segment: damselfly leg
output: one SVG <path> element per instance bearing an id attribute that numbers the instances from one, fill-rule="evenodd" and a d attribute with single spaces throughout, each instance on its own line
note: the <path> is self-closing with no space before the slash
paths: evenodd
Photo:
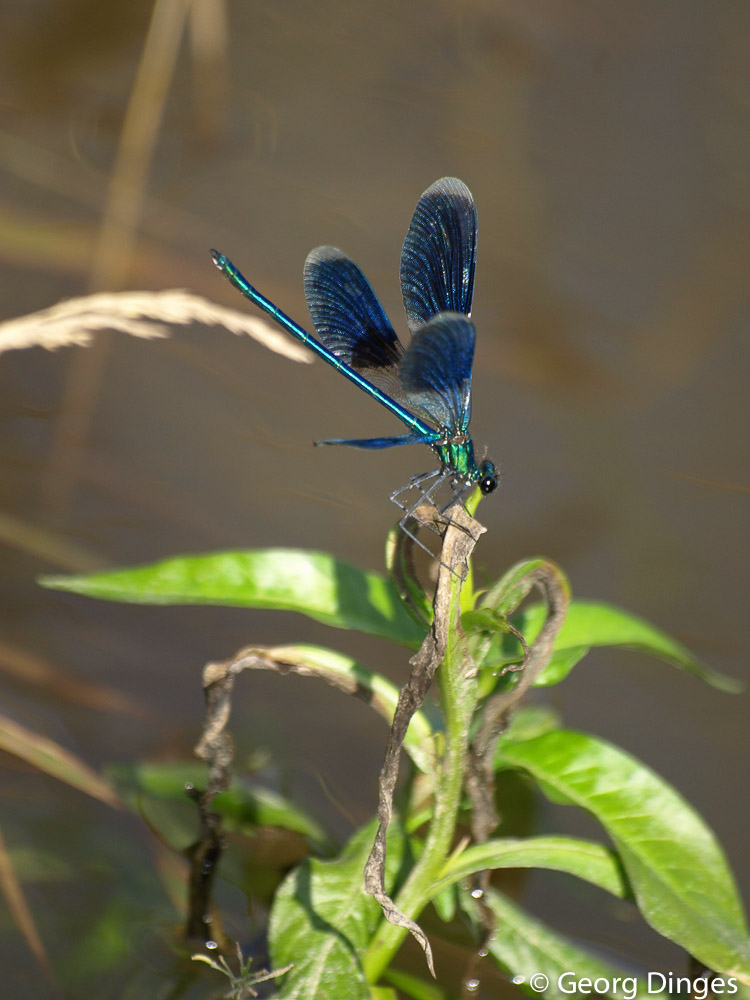
<path id="1" fill-rule="evenodd" d="M 417 474 L 411 477 L 408 483 L 392 492 L 389 497 L 392 502 L 409 516 L 423 502 L 430 499 L 435 488 L 439 487 L 445 480 L 447 476 L 446 470 L 442 468 L 425 473 Z M 409 498 L 405 503 L 402 499 L 413 490 L 417 490 L 417 500 L 413 504 Z M 426 488 L 424 484 L 430 484 Z"/>
<path id="2" fill-rule="evenodd" d="M 413 476 L 406 485 L 394 491 L 390 496 L 391 501 L 404 512 L 399 522 L 399 526 L 406 536 L 432 558 L 439 558 L 439 554 L 434 553 L 418 537 L 415 531 L 411 530 L 410 524 L 428 528 L 442 538 L 449 523 L 453 523 L 448 512 L 456 502 L 460 502 L 466 511 L 463 497 L 474 484 L 465 481 L 455 476 L 453 470 L 443 468 Z M 444 484 L 450 480 L 451 494 L 445 503 L 438 502 L 436 495 Z M 426 517 L 419 516 L 421 507 L 431 508 L 431 516 Z M 416 489 L 417 497 L 404 503 L 404 496 Z"/>

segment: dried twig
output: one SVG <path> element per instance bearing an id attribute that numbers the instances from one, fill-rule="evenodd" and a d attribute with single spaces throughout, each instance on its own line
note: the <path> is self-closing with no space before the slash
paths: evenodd
<path id="1" fill-rule="evenodd" d="M 208 779 L 204 792 L 187 789 L 198 805 L 201 827 L 198 839 L 190 848 L 191 866 L 187 931 L 189 938 L 205 940 L 216 935 L 216 929 L 204 919 L 209 910 L 213 880 L 222 848 L 220 817 L 210 809 L 215 796 L 230 786 L 233 758 L 233 742 L 228 728 L 235 677 L 245 670 L 271 670 L 282 674 L 293 673 L 303 676 L 316 676 L 342 691 L 365 699 L 380 714 L 390 719 L 390 708 L 375 692 L 362 686 L 350 675 L 338 674 L 321 665 L 316 665 L 293 647 L 245 647 L 227 661 L 207 664 L 203 672 L 203 685 L 206 707 L 203 731 L 194 753 L 208 764 Z"/>

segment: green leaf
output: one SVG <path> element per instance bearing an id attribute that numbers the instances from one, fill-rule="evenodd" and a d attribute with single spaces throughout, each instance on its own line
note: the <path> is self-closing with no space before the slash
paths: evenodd
<path id="1" fill-rule="evenodd" d="M 269 944 L 274 968 L 294 963 L 294 968 L 285 976 L 277 994 L 280 1000 L 309 1000 L 314 997 L 353 1000 L 370 1000 L 370 990 L 362 969 L 361 957 L 382 915 L 379 904 L 364 891 L 363 868 L 373 842 L 376 826 L 374 822 L 357 831 L 340 856 L 332 861 L 307 860 L 288 875 L 276 895 L 269 922 Z M 387 886 L 393 882 L 393 874 L 399 867 L 404 845 L 403 834 L 398 824 L 392 824 L 388 834 L 387 849 Z"/>
<path id="2" fill-rule="evenodd" d="M 606 980 L 609 988 L 593 994 L 617 997 L 624 1000 L 647 996 L 646 985 L 629 976 L 623 986 L 623 971 L 592 956 L 518 907 L 505 896 L 491 888 L 485 895 L 485 901 L 496 917 L 498 928 L 488 944 L 490 956 L 527 995 L 538 997 L 542 995 L 549 1000 L 562 1000 L 570 997 L 570 972 L 577 982 L 586 977 L 593 982 L 599 979 Z M 462 907 L 470 918 L 474 917 L 476 906 L 468 891 L 462 889 L 459 899 Z M 530 982 L 534 976 L 545 976 L 549 984 L 541 993 L 531 987 Z M 559 983 L 560 977 L 568 973 L 568 978 Z M 576 991 L 574 995 L 580 996 L 582 991 Z"/>
<path id="3" fill-rule="evenodd" d="M 572 838 L 550 836 L 520 839 L 510 838 L 492 840 L 469 847 L 459 855 L 449 859 L 435 887 L 440 889 L 483 870 L 511 868 L 542 868 L 565 872 L 592 883 L 622 899 L 629 894 L 616 853 L 593 842 Z"/>
<path id="4" fill-rule="evenodd" d="M 246 779 L 234 778 L 230 788 L 214 797 L 211 808 L 221 814 L 225 831 L 253 835 L 260 827 L 275 827 L 292 831 L 306 837 L 323 850 L 331 851 L 332 843 L 321 826 L 301 809 L 277 793 L 261 786 L 252 784 Z M 207 780 L 207 767 L 199 762 L 167 762 L 163 763 L 139 763 L 131 765 L 114 765 L 107 769 L 124 801 L 139 812 L 144 810 L 143 796 L 184 807 L 183 816 L 187 816 L 187 829 L 181 829 L 180 818 L 173 818 L 171 825 L 182 840 L 186 834 L 192 840 L 195 836 L 196 810 L 186 794 L 186 785 L 203 789 Z M 163 833 L 162 824 L 157 824 Z"/>
<path id="5" fill-rule="evenodd" d="M 524 599 L 533 585 L 530 579 L 540 573 L 547 575 L 553 573 L 559 581 L 560 587 L 568 597 L 570 593 L 570 586 L 567 578 L 559 566 L 542 557 L 535 557 L 531 559 L 521 561 L 510 568 L 493 586 L 482 599 L 482 606 L 493 609 L 502 615 L 510 616 Z"/>
<path id="6" fill-rule="evenodd" d="M 455 1000 L 455 994 L 449 994 L 433 981 L 427 982 L 419 976 L 389 966 L 383 973 L 383 979 L 392 984 L 399 990 L 401 994 L 414 1000 Z"/>
<path id="7" fill-rule="evenodd" d="M 724 855 L 710 828 L 676 791 L 641 763 L 614 746 L 584 734 L 559 730 L 522 742 L 502 740 L 497 752 L 505 763 L 528 770 L 544 788 L 592 813 L 603 825 L 614 842 L 642 914 L 654 929 L 679 945 L 714 970 L 750 983 L 750 943 L 739 897 Z"/>
<path id="8" fill-rule="evenodd" d="M 461 619 L 462 626 L 467 635 L 477 632 L 508 632 L 507 617 L 493 608 L 481 606 L 464 612 Z"/>
<path id="9" fill-rule="evenodd" d="M 447 885 L 438 890 L 434 895 L 431 901 L 438 916 L 443 923 L 449 923 L 455 918 L 456 908 L 455 887 L 452 885 Z"/>
<path id="10" fill-rule="evenodd" d="M 590 646 L 575 646 L 555 649 L 547 665 L 533 686 L 549 686 L 559 683 L 564 680 L 575 666 L 588 654 Z"/>
<path id="11" fill-rule="evenodd" d="M 509 619 L 533 588 L 541 589 L 544 593 L 557 595 L 554 599 L 561 607 L 567 607 L 570 597 L 570 585 L 561 568 L 551 561 L 538 557 L 517 563 L 506 572 L 483 596 L 478 607 L 467 612 L 464 618 L 464 626 L 469 636 L 472 655 L 480 671 L 480 698 L 507 688 L 510 679 L 501 677 L 507 667 L 523 662 L 524 651 L 520 642 L 512 633 L 518 629 Z"/>
<path id="12" fill-rule="evenodd" d="M 560 727 L 560 715 L 548 705 L 531 705 L 522 703 L 511 719 L 504 738 L 518 742 L 527 740 Z"/>
<path id="13" fill-rule="evenodd" d="M 331 851 L 332 843 L 325 831 L 315 820 L 287 799 L 275 792 L 260 786 L 252 786 L 246 781 L 234 780 L 228 789 L 214 797 L 211 808 L 222 816 L 225 830 L 250 835 L 255 835 L 260 828 L 276 827 L 289 830 L 307 838 L 323 850 Z"/>
<path id="14" fill-rule="evenodd" d="M 107 600 L 142 604 L 189 605 L 203 604 L 294 611 L 333 627 L 353 629 L 417 648 L 425 634 L 405 612 L 390 582 L 379 574 L 362 571 L 324 553 L 286 549 L 267 549 L 178 557 L 148 565 L 77 576 L 45 576 L 38 579 L 43 586 Z"/>
<path id="15" fill-rule="evenodd" d="M 555 644 L 555 654 L 571 653 L 568 671 L 577 662 L 589 647 L 609 646 L 630 648 L 648 653 L 698 676 L 712 686 L 728 692 L 738 692 L 743 686 L 734 679 L 723 675 L 704 665 L 683 646 L 665 633 L 637 616 L 604 603 L 576 600 L 571 602 L 565 622 Z M 528 642 L 532 642 L 542 625 L 546 611 L 544 605 L 534 604 L 512 619 Z M 562 680 L 566 672 L 561 672 L 558 665 L 549 667 L 536 682 L 538 687 Z"/>

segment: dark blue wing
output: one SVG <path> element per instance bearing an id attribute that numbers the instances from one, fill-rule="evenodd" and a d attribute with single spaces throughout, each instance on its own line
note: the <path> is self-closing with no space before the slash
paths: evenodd
<path id="1" fill-rule="evenodd" d="M 360 269 L 350 258 L 337 248 L 324 246 L 311 251 L 304 266 L 304 285 L 307 304 L 315 329 L 320 340 L 336 357 L 358 372 L 366 373 L 377 384 L 391 381 L 395 383 L 395 371 L 403 354 L 403 348 L 370 285 Z M 378 380 L 377 372 L 384 376 Z"/>
<path id="2" fill-rule="evenodd" d="M 473 197 L 467 186 L 457 178 L 444 178 L 437 181 L 423 193 L 415 210 L 403 247 L 400 272 L 402 291 L 409 327 L 414 332 L 438 313 L 449 311 L 469 315 L 471 311 L 476 261 L 477 219 Z"/>
<path id="3" fill-rule="evenodd" d="M 471 414 L 471 382 L 475 337 L 474 326 L 466 316 L 453 313 L 443 313 L 436 316 L 415 332 L 400 364 L 399 373 L 402 397 L 413 412 L 438 427 L 454 433 L 467 431 Z"/>
<path id="4" fill-rule="evenodd" d="M 377 450 L 395 446 L 411 444 L 429 444 L 431 439 L 420 433 L 410 433 L 402 435 L 379 438 L 357 439 L 334 439 L 315 441 L 316 446 L 327 445 L 342 445 L 364 449 Z"/>

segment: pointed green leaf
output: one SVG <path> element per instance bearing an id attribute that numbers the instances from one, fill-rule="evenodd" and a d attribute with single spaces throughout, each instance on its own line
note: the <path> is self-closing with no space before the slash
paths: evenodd
<path id="1" fill-rule="evenodd" d="M 534 686 L 549 686 L 559 683 L 564 680 L 576 665 L 588 654 L 590 646 L 574 646 L 566 648 L 555 649 L 547 665 L 536 681 Z"/>
<path id="2" fill-rule="evenodd" d="M 567 669 L 560 669 L 564 662 L 554 660 L 536 682 L 537 686 L 543 686 L 561 680 L 589 647 L 609 646 L 630 648 L 651 654 L 693 674 L 715 687 L 728 692 L 738 692 L 743 686 L 734 679 L 721 674 L 704 665 L 687 649 L 662 631 L 635 615 L 604 603 L 575 600 L 570 604 L 565 622 L 555 644 L 555 656 L 569 656 Z M 513 622 L 529 642 L 533 641 L 544 621 L 545 607 L 536 603 L 513 617 Z"/>
<path id="3" fill-rule="evenodd" d="M 492 889 L 485 895 L 485 901 L 497 918 L 497 929 L 489 944 L 489 955 L 528 996 L 542 996 L 548 1000 L 564 1000 L 572 995 L 580 996 L 583 991 L 571 991 L 571 972 L 575 979 L 606 980 L 607 988 L 601 982 L 602 990 L 586 990 L 596 996 L 602 995 L 627 1000 L 648 995 L 646 985 L 629 976 L 623 983 L 623 971 L 591 955 L 524 911 L 499 892 Z M 468 891 L 462 889 L 460 896 L 462 908 L 472 918 L 477 908 Z M 544 981 L 533 977 L 545 977 L 548 986 L 544 987 Z"/>
<path id="4" fill-rule="evenodd" d="M 309 1000 L 314 997 L 353 1000 L 370 1000 L 370 990 L 362 969 L 361 957 L 382 914 L 379 904 L 365 892 L 363 870 L 374 838 L 376 823 L 370 823 L 355 834 L 339 857 L 330 861 L 307 860 L 288 875 L 276 895 L 270 917 L 269 944 L 274 968 L 294 963 L 294 968 L 285 976 L 278 993 L 279 1000 Z M 392 824 L 388 834 L 387 851 L 387 881 L 389 889 L 400 863 L 404 844 L 403 833 L 397 824 Z"/>
<path id="5" fill-rule="evenodd" d="M 526 769 L 547 789 L 589 811 L 602 823 L 615 844 L 642 914 L 653 928 L 717 971 L 750 983 L 750 943 L 738 893 L 721 847 L 704 821 L 675 790 L 642 764 L 614 746 L 585 734 L 560 730 L 523 742 L 502 741 L 497 751 L 504 763 Z"/>
<path id="6" fill-rule="evenodd" d="M 425 634 L 405 612 L 391 584 L 381 575 L 357 569 L 324 553 L 289 549 L 269 549 L 229 552 L 179 557 L 148 565 L 77 576 L 44 576 L 38 581 L 44 586 L 107 600 L 142 604 L 189 605 L 203 604 L 294 611 L 333 627 L 357 630 L 417 648 Z"/>
<path id="7" fill-rule="evenodd" d="M 435 884 L 436 890 L 484 870 L 511 868 L 542 868 L 565 872 L 592 883 L 621 898 L 629 894 L 616 853 L 596 843 L 574 838 L 549 836 L 519 839 L 513 838 L 496 839 L 469 847 L 460 854 L 449 859 L 444 868 L 440 878 Z"/>

